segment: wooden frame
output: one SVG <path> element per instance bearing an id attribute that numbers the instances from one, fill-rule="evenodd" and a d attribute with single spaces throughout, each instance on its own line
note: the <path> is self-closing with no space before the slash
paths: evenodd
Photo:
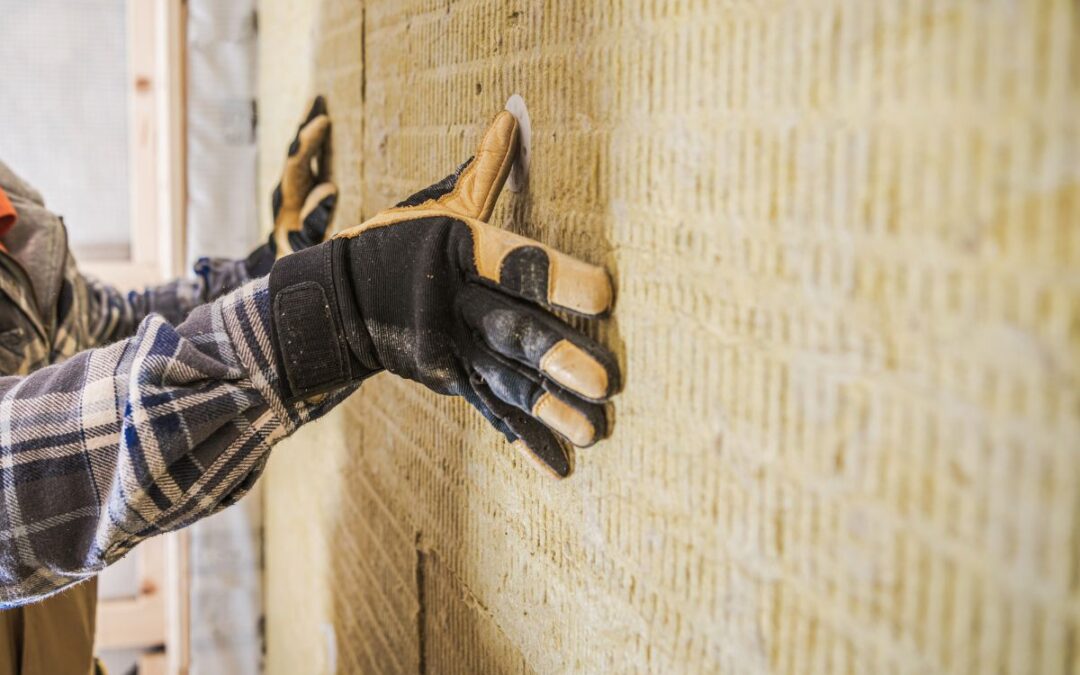
<path id="1" fill-rule="evenodd" d="M 187 7 L 185 0 L 155 0 L 157 25 L 155 33 L 158 37 L 156 48 L 158 73 L 157 86 L 159 101 L 156 109 L 159 132 L 157 138 L 157 156 L 158 233 L 165 233 L 158 241 L 159 260 L 166 277 L 172 277 L 181 274 L 185 257 L 186 221 L 186 42 Z M 128 0 L 138 5 L 139 0 Z"/>
<path id="2" fill-rule="evenodd" d="M 160 537 L 146 542 L 139 547 L 136 563 L 138 591 L 135 597 L 104 601 L 99 603 L 95 646 L 97 650 L 108 649 L 125 649 L 164 645 L 166 636 L 166 559 L 168 555 L 166 537 Z"/>
<path id="3" fill-rule="evenodd" d="M 185 46 L 186 4 L 183 0 L 127 0 L 127 10 L 130 95 L 129 110 L 129 143 L 131 238 L 130 255 L 127 259 L 85 261 L 81 266 L 84 270 L 121 287 L 135 287 L 156 283 L 181 273 L 184 258 L 186 185 L 185 76 L 186 50 Z"/>

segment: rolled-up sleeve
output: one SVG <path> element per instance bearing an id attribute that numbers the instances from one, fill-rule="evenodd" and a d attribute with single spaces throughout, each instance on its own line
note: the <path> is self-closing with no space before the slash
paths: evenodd
<path id="1" fill-rule="evenodd" d="M 317 402 L 284 402 L 271 342 L 269 297 L 265 278 L 248 283 L 214 302 L 195 308 L 178 327 L 155 313 L 143 319 L 133 337 L 76 355 L 68 361 L 25 376 L 0 379 L 0 608 L 34 601 L 89 577 L 121 557 L 146 537 L 181 528 L 233 503 L 246 493 L 263 469 L 271 446 L 307 421 L 316 418 L 345 398 L 356 386 L 336 391 Z"/>

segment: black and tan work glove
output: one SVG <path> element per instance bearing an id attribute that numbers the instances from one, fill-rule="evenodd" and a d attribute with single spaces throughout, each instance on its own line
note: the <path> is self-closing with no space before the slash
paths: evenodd
<path id="1" fill-rule="evenodd" d="M 602 346 L 553 315 L 553 309 L 589 316 L 603 316 L 612 308 L 613 292 L 607 272 L 487 222 L 518 148 L 518 127 L 514 116 L 503 111 L 488 129 L 476 155 L 450 176 L 320 246 L 290 256 L 276 263 L 270 277 L 275 344 L 287 381 L 288 397 L 305 399 L 384 369 L 441 393 L 464 397 L 510 440 L 521 444 L 553 474 L 562 478 L 572 471 L 564 440 L 586 447 L 609 433 L 604 404 L 619 388 L 619 373 L 614 357 Z"/>
<path id="2" fill-rule="evenodd" d="M 267 242 L 255 250 L 245 261 L 249 275 L 254 278 L 266 275 L 276 259 L 323 242 L 329 230 L 337 200 L 338 190 L 328 179 L 328 143 L 330 124 L 324 97 L 316 96 L 289 147 L 282 176 L 272 195 L 274 226 Z"/>

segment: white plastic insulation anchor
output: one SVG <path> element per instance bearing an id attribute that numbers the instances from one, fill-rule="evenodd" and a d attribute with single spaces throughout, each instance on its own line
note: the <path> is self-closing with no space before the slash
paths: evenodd
<path id="1" fill-rule="evenodd" d="M 527 107 L 522 97 L 518 94 L 514 94 L 507 101 L 505 109 L 513 114 L 519 123 L 519 130 L 520 148 L 506 185 L 511 192 L 520 192 L 527 186 L 531 159 L 531 122 Z"/>

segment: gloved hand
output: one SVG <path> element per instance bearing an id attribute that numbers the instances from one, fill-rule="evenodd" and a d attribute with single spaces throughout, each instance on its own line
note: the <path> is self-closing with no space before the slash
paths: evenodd
<path id="1" fill-rule="evenodd" d="M 317 95 L 289 147 L 282 176 L 272 195 L 274 227 L 267 242 L 255 250 L 245 261 L 249 275 L 253 278 L 267 275 L 275 260 L 296 251 L 316 245 L 324 241 L 333 217 L 338 191 L 336 186 L 327 180 L 328 167 L 327 156 L 330 123 L 324 98 Z"/>
<path id="2" fill-rule="evenodd" d="M 556 309 L 597 317 L 610 311 L 614 294 L 607 273 L 532 240 L 486 224 L 512 163 L 518 144 L 517 121 L 505 111 L 493 121 L 476 155 L 450 176 L 326 243 L 278 261 L 270 275 L 274 339 L 291 398 L 307 398 L 383 369 L 423 384 L 438 393 L 463 396 L 511 441 L 522 443 L 552 474 L 562 477 L 571 473 L 570 459 L 561 439 L 586 447 L 609 433 L 604 404 L 619 388 L 619 372 L 613 354 L 548 311 Z"/>

